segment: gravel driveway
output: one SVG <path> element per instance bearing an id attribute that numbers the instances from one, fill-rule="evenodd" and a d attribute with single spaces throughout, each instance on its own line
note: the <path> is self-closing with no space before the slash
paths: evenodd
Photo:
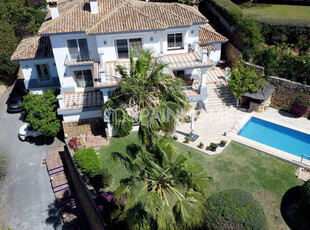
<path id="1" fill-rule="evenodd" d="M 8 225 L 12 230 L 53 229 L 62 229 L 62 225 L 59 216 L 54 207 L 55 199 L 51 186 L 45 164 L 41 166 L 41 160 L 46 157 L 48 146 L 46 144 L 22 142 L 17 138 L 18 131 L 23 122 L 20 118 L 22 114 L 7 114 L 6 110 L 7 108 L 6 103 L 10 90 L 7 90 L 0 98 L 0 152 L 7 154 L 8 168 L 8 173 L 4 180 L 0 181 L 0 213 L 2 224 L 5 230 Z M 53 145 L 59 144 L 59 141 L 55 139 Z"/>

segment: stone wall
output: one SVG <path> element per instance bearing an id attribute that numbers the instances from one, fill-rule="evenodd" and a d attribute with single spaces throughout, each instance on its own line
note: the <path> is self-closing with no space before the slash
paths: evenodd
<path id="1" fill-rule="evenodd" d="M 65 148 L 65 152 L 64 157 L 66 162 L 66 166 L 70 175 L 73 186 L 76 193 L 77 198 L 82 208 L 92 230 L 96 230 L 100 229 L 104 230 L 106 226 L 99 213 L 97 210 L 95 205 L 93 201 L 93 197 L 95 196 L 95 192 L 93 188 L 89 182 L 87 177 L 85 175 L 81 175 L 74 162 L 72 156 L 72 151 L 71 153 L 66 143 Z"/>
<path id="2" fill-rule="evenodd" d="M 103 118 L 95 118 L 91 119 L 85 119 L 72 122 L 67 122 L 63 121 L 63 125 L 64 133 L 68 135 L 70 137 L 76 137 L 82 135 L 80 134 L 85 134 L 90 131 L 93 133 L 100 132 L 101 130 L 101 132 L 105 130 L 105 126 L 104 123 Z"/>
<path id="3" fill-rule="evenodd" d="M 305 86 L 299 83 L 290 81 L 290 80 L 272 76 L 270 76 L 267 80 L 277 88 L 273 95 L 271 99 L 271 103 L 276 106 L 289 110 L 291 109 L 291 106 L 296 96 L 296 94 L 301 93 L 306 93 L 310 95 L 310 86 Z"/>
<path id="4" fill-rule="evenodd" d="M 223 50 L 224 58 L 229 66 L 234 67 L 236 66 L 238 61 L 239 61 L 241 53 L 236 47 L 229 42 L 223 44 Z"/>

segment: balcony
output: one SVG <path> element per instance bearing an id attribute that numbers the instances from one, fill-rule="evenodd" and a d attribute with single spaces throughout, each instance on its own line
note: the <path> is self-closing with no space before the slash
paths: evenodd
<path id="1" fill-rule="evenodd" d="M 70 66 L 74 66 L 89 65 L 94 63 L 93 58 L 92 60 L 91 55 L 90 53 L 87 53 L 83 54 L 67 54 L 65 60 L 65 65 Z"/>

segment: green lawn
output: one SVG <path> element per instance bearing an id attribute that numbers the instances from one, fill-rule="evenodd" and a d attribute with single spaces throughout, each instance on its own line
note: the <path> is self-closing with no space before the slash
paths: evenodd
<path id="1" fill-rule="evenodd" d="M 262 4 L 261 4 L 254 4 L 256 3 L 250 5 L 255 7 L 242 7 L 245 14 L 250 14 L 256 17 L 261 18 L 259 17 L 270 18 L 287 18 L 306 19 L 310 19 L 310 6 L 285 5 Z"/>
<path id="2" fill-rule="evenodd" d="M 298 180 L 295 176 L 296 166 L 278 159 L 270 156 L 262 152 L 244 146 L 234 142 L 232 142 L 222 153 L 216 156 L 209 156 L 201 152 L 179 143 L 174 144 L 184 151 L 191 151 L 193 157 L 203 164 L 208 172 L 214 179 L 214 183 L 211 187 L 211 193 L 227 189 L 238 188 L 243 189 L 251 193 L 254 197 L 260 201 L 267 215 L 270 229 L 289 229 L 282 219 L 279 207 L 283 196 L 288 189 L 297 185 L 301 185 L 302 181 Z M 109 168 L 114 176 L 114 183 L 110 189 L 115 189 L 121 179 L 126 177 L 131 174 L 118 162 L 114 163 L 111 157 L 111 153 L 115 151 L 125 151 L 127 145 L 133 143 L 138 143 L 137 133 L 133 133 L 125 138 L 111 138 L 109 146 L 101 148 L 100 152 L 103 166 Z"/>

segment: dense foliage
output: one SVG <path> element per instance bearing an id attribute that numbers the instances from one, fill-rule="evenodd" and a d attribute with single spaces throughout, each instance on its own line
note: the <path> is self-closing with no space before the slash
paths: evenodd
<path id="1" fill-rule="evenodd" d="M 113 126 L 115 129 L 117 133 L 120 137 L 123 137 L 129 135 L 133 127 L 134 121 L 132 117 L 133 116 L 128 115 L 128 113 L 124 111 L 124 113 L 120 111 L 118 114 L 117 119 L 115 122 L 112 122 Z"/>
<path id="2" fill-rule="evenodd" d="M 310 39 L 310 20 L 308 19 L 301 19 L 269 18 L 260 18 L 259 21 L 261 28 L 261 32 L 265 40 L 268 44 L 273 44 L 275 40 L 276 41 L 280 41 L 283 36 L 287 36 L 288 42 L 295 44 L 298 43 L 298 39 L 300 36 L 304 36 L 308 39 Z"/>
<path id="3" fill-rule="evenodd" d="M 46 136 L 52 136 L 52 137 L 56 136 L 59 130 L 60 126 L 60 121 L 57 117 L 56 113 L 57 105 L 57 99 L 52 90 L 48 90 L 41 95 L 33 94 L 34 93 L 29 93 L 24 97 L 23 106 L 27 112 L 26 122 L 27 122 L 29 127 L 42 133 Z"/>
<path id="4" fill-rule="evenodd" d="M 310 218 L 310 180 L 306 181 L 308 182 L 305 182 L 301 188 L 300 194 L 302 203 L 303 206 L 308 213 L 308 214 Z"/>
<path id="5" fill-rule="evenodd" d="M 91 178 L 91 180 L 92 184 L 97 191 L 100 189 L 109 187 L 112 183 L 113 179 L 113 177 L 110 171 L 106 168 L 103 168 L 99 170 L 95 176 Z"/>
<path id="6" fill-rule="evenodd" d="M 0 81 L 5 79 L 12 75 L 17 71 L 18 65 L 9 59 L 18 45 L 18 41 L 22 39 L 23 37 L 35 34 L 38 30 L 45 17 L 46 13 L 41 11 L 42 8 L 35 9 L 28 7 L 25 0 L 0 0 Z"/>
<path id="7" fill-rule="evenodd" d="M 234 96 L 240 99 L 243 95 L 244 93 L 249 92 L 256 92 L 262 87 L 263 87 L 266 82 L 264 78 L 262 73 L 257 73 L 255 66 L 246 66 L 242 60 L 237 62 L 237 66 L 230 71 L 231 76 L 228 82 L 228 84 Z"/>
<path id="8" fill-rule="evenodd" d="M 102 109 L 104 116 L 110 116 L 111 121 L 118 120 L 114 116 L 120 114 L 126 114 L 130 111 L 129 115 L 138 116 L 139 128 L 138 134 L 143 143 L 150 145 L 153 139 L 157 137 L 157 132 L 171 130 L 177 123 L 189 106 L 183 91 L 184 81 L 180 78 L 173 78 L 167 70 L 168 64 L 158 61 L 158 59 L 152 56 L 151 50 L 142 50 L 137 59 L 134 59 L 134 51 L 130 50 L 130 69 L 126 69 L 125 67 L 118 65 L 116 69 L 122 77 L 119 83 L 120 87 L 115 90 L 113 96 L 105 104 Z"/>
<path id="9" fill-rule="evenodd" d="M 89 149 L 84 149 L 79 151 L 74 154 L 74 159 L 79 168 L 81 169 L 84 174 L 90 178 L 92 178 L 99 174 L 100 172 L 100 167 L 101 165 L 100 160 L 94 149 L 95 148 L 87 148 Z"/>
<path id="10" fill-rule="evenodd" d="M 295 99 L 295 100 L 292 105 L 291 111 L 295 114 L 299 116 L 302 116 L 306 114 L 310 111 L 310 95 L 306 94 L 298 94 Z"/>
<path id="11" fill-rule="evenodd" d="M 207 201 L 206 207 L 207 213 L 205 221 L 206 228 L 211 230 L 234 229 L 268 230 L 268 226 L 267 219 L 263 210 L 260 204 L 253 198 L 251 194 L 242 190 L 235 189 L 233 190 L 228 190 L 217 193 L 210 196 Z"/>
<path id="12" fill-rule="evenodd" d="M 121 216 L 128 224 L 130 229 L 191 229 L 199 226 L 203 223 L 205 210 L 203 204 L 208 187 L 208 183 L 211 179 L 203 168 L 196 160 L 192 158 L 189 152 L 182 152 L 173 145 L 168 137 L 164 137 L 154 143 L 148 151 L 143 150 L 143 148 L 134 144 L 128 145 L 125 153 L 117 152 L 112 153 L 113 158 L 122 162 L 126 169 L 134 174 L 130 177 L 122 179 L 120 185 L 115 192 L 116 200 L 126 197 L 126 203 Z"/>

